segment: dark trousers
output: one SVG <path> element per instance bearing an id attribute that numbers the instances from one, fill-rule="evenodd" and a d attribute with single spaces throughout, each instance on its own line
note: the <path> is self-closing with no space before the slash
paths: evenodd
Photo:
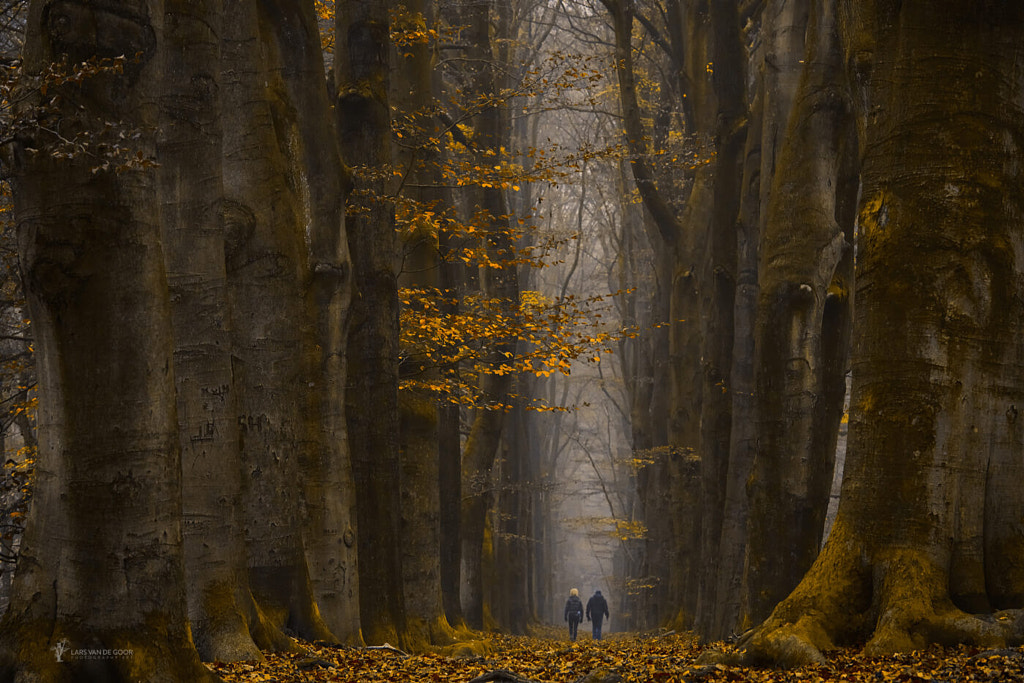
<path id="1" fill-rule="evenodd" d="M 575 619 L 571 618 L 568 620 L 570 637 L 572 641 L 576 641 L 578 626 L 580 621 Z"/>
<path id="2" fill-rule="evenodd" d="M 602 619 L 598 618 L 592 620 L 592 634 L 593 640 L 601 640 Z"/>

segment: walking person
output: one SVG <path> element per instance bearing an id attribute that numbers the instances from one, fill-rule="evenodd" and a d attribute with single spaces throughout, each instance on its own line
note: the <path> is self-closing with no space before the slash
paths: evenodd
<path id="1" fill-rule="evenodd" d="M 576 588 L 572 588 L 564 610 L 564 620 L 568 622 L 571 641 L 576 641 L 578 624 L 583 620 L 583 605 Z"/>
<path id="2" fill-rule="evenodd" d="M 596 590 L 594 594 L 589 600 L 586 607 L 586 616 L 587 620 L 592 622 L 592 636 L 595 641 L 601 640 L 602 619 L 610 616 L 607 603 L 600 590 Z"/>

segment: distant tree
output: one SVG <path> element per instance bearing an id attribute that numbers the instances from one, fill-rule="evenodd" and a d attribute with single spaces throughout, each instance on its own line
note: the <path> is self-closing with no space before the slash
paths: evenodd
<path id="1" fill-rule="evenodd" d="M 731 425 L 731 398 L 727 390 L 733 359 L 733 309 L 736 278 L 735 223 L 738 210 L 746 109 L 743 86 L 744 54 L 740 36 L 740 16 L 737 2 L 664 3 L 663 26 L 654 22 L 634 3 L 601 0 L 612 21 L 625 144 L 638 194 L 651 217 L 649 242 L 664 256 L 659 272 L 668 310 L 668 348 L 656 350 L 657 357 L 668 357 L 667 439 L 646 451 L 651 461 L 639 478 L 648 526 L 647 557 L 649 573 L 661 577 L 653 599 L 659 621 L 681 627 L 692 627 L 701 601 L 717 572 Z M 667 106 L 680 114 L 684 133 L 715 150 L 688 170 L 680 197 L 674 196 L 673 176 L 651 163 L 667 122 L 653 117 L 654 131 L 646 125 L 634 53 L 633 32 L 638 19 L 664 53 L 665 71 L 673 77 L 661 79 L 661 89 L 677 98 Z"/>
<path id="2" fill-rule="evenodd" d="M 358 296 L 353 299 L 347 349 L 349 366 L 346 411 L 354 481 L 356 488 L 359 566 L 374 568 L 360 576 L 360 611 L 364 638 L 370 643 L 401 642 L 406 633 L 401 547 L 401 515 L 400 424 L 398 400 L 399 374 L 399 306 L 396 265 L 395 207 L 387 192 L 391 171 L 391 112 L 388 91 L 391 65 L 388 3 L 337 2 L 334 80 L 337 93 L 336 110 L 342 153 L 355 166 L 354 190 L 350 198 L 346 226 L 353 263 L 353 279 Z"/>
<path id="3" fill-rule="evenodd" d="M 442 293 L 441 284 L 446 268 L 441 256 L 442 226 L 451 210 L 450 194 L 442 177 L 446 167 L 443 143 L 445 125 L 436 113 L 441 77 L 436 65 L 439 47 L 433 3 L 416 0 L 403 2 L 392 15 L 391 46 L 394 68 L 390 84 L 393 120 L 394 171 L 399 177 L 396 255 L 398 285 L 403 308 L 399 324 L 407 330 L 424 316 L 434 317 L 455 295 L 450 292 Z M 409 647 L 421 650 L 429 644 L 450 644 L 455 638 L 444 607 L 442 584 L 442 499 L 458 494 L 458 487 L 449 491 L 440 481 L 441 458 L 458 458 L 457 431 L 455 452 L 442 455 L 442 416 L 449 402 L 441 398 L 442 366 L 431 356 L 429 336 L 401 334 L 399 350 L 399 394 L 401 481 L 401 552 Z"/>

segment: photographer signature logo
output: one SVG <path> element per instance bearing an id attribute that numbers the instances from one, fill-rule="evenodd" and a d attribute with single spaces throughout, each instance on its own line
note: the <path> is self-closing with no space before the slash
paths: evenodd
<path id="1" fill-rule="evenodd" d="M 67 639 L 62 639 L 54 646 L 50 648 L 55 651 L 56 658 L 57 663 L 63 663 L 63 657 L 69 648 L 69 644 Z"/>
<path id="2" fill-rule="evenodd" d="M 70 660 L 103 660 L 131 658 L 135 652 L 131 649 L 121 648 L 87 648 L 71 649 L 68 639 L 64 638 L 51 647 L 55 654 L 57 663 L 64 663 Z"/>

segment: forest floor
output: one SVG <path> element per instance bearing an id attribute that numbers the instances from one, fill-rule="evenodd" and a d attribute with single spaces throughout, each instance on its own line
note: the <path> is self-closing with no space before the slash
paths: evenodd
<path id="1" fill-rule="evenodd" d="M 487 655 L 451 656 L 440 654 L 406 655 L 392 648 L 360 648 L 321 646 L 305 643 L 307 654 L 269 655 L 263 663 L 208 664 L 227 682 L 305 682 L 364 683 L 411 681 L 427 683 L 485 681 L 509 683 L 607 683 L 618 681 L 633 683 L 710 683 L 748 681 L 756 683 L 838 681 L 861 682 L 955 683 L 971 681 L 997 682 L 1024 681 L 1024 649 L 986 651 L 969 647 L 939 648 L 883 658 L 868 658 L 851 649 L 828 653 L 827 664 L 789 670 L 696 664 L 697 657 L 706 649 L 725 647 L 720 643 L 702 647 L 692 637 L 676 635 L 609 634 L 604 640 L 594 643 L 581 625 L 579 641 L 571 643 L 561 630 L 545 629 L 544 637 L 488 635 L 481 644 Z"/>

